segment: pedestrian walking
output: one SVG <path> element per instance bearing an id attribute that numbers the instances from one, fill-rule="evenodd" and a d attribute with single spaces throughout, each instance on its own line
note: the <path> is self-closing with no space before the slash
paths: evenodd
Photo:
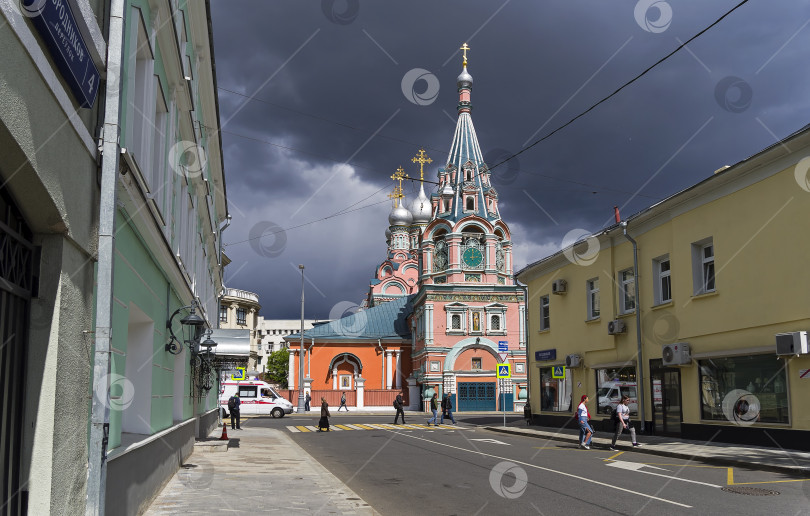
<path id="1" fill-rule="evenodd" d="M 580 431 L 579 446 L 589 451 L 591 442 L 594 431 L 592 427 L 589 423 L 590 417 L 587 406 L 589 399 L 587 395 L 582 395 L 580 404 L 577 409 L 577 419 L 579 423 Z"/>
<path id="2" fill-rule="evenodd" d="M 323 428 L 326 431 L 330 431 L 329 424 L 329 417 L 331 416 L 328 408 L 328 404 L 323 396 L 322 398 L 321 411 L 321 416 L 318 425 L 317 431 L 320 432 L 324 431 Z"/>
<path id="3" fill-rule="evenodd" d="M 637 442 L 635 429 L 630 423 L 630 411 L 628 406 L 630 399 L 628 395 L 623 395 L 620 402 L 614 410 L 612 414 L 614 420 L 615 428 L 614 434 L 610 448 L 610 450 L 615 451 L 615 445 L 618 438 L 624 430 L 629 430 L 633 447 L 639 447 L 642 445 Z"/>
<path id="4" fill-rule="evenodd" d="M 240 417 L 240 409 L 241 401 L 237 393 L 233 394 L 228 402 L 228 408 L 230 415 L 232 430 L 237 429 L 241 430 Z"/>
<path id="5" fill-rule="evenodd" d="M 404 410 L 402 397 L 401 395 L 397 395 L 394 401 L 394 407 L 396 410 L 395 420 L 393 424 L 396 425 L 399 418 L 401 415 L 402 424 L 405 424 L 404 417 Z"/>
<path id="6" fill-rule="evenodd" d="M 427 424 L 429 427 L 432 421 L 436 427 L 439 423 L 438 418 L 438 409 L 439 407 L 437 401 L 437 395 L 435 392 L 432 397 L 430 403 L 430 407 L 434 418 L 427 420 Z"/>
<path id="7" fill-rule="evenodd" d="M 306 393 L 305 402 L 305 411 L 309 412 L 310 411 L 310 407 L 311 397 L 309 392 Z"/>
<path id="8" fill-rule="evenodd" d="M 346 405 L 346 396 L 343 392 L 340 401 L 340 405 L 338 411 L 339 412 L 341 408 L 346 408 L 347 413 L 348 412 L 348 408 Z"/>
<path id="9" fill-rule="evenodd" d="M 526 403 L 524 406 L 524 417 L 526 421 L 527 426 L 531 425 L 532 419 L 532 414 L 531 410 L 530 401 L 528 397 Z"/>
<path id="10" fill-rule="evenodd" d="M 454 425 L 457 423 L 453 416 L 452 411 L 453 407 L 452 400 L 449 395 L 445 393 L 442 402 L 443 409 L 443 413 L 441 419 L 441 425 L 444 421 L 445 415 L 452 421 Z"/>

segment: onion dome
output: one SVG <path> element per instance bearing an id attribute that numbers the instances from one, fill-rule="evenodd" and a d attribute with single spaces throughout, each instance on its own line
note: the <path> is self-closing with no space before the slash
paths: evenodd
<path id="1" fill-rule="evenodd" d="M 459 89 L 465 88 L 468 89 L 472 89 L 473 82 L 473 78 L 468 72 L 466 66 L 466 61 L 462 72 L 457 78 L 457 85 Z"/>
<path id="2" fill-rule="evenodd" d="M 390 225 L 395 226 L 408 226 L 413 222 L 413 217 L 410 211 L 403 206 L 400 205 L 393 208 L 388 218 Z"/>
<path id="3" fill-rule="evenodd" d="M 417 197 L 413 202 L 410 209 L 413 217 L 413 223 L 418 224 L 425 224 L 430 221 L 432 214 L 432 207 L 431 203 L 426 196 L 424 190 L 423 184 Z"/>

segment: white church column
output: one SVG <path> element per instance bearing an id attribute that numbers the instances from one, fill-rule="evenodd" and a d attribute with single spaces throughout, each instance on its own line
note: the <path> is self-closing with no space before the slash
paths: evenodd
<path id="1" fill-rule="evenodd" d="M 364 408 L 364 386 L 365 378 L 357 376 L 355 380 L 356 390 L 356 408 Z"/>
<path id="2" fill-rule="evenodd" d="M 433 344 L 433 304 L 425 304 L 425 346 L 432 346 Z"/>
<path id="3" fill-rule="evenodd" d="M 289 349 L 288 379 L 289 388 L 296 391 L 296 387 L 295 383 L 296 379 L 295 373 L 296 371 L 295 356 L 295 352 L 293 349 Z"/>
<path id="4" fill-rule="evenodd" d="M 401 350 L 396 350 L 396 357 L 395 361 L 396 365 L 395 370 L 396 368 L 395 379 L 395 387 L 397 390 L 401 389 Z"/>
<path id="5" fill-rule="evenodd" d="M 334 367 L 332 371 L 333 383 L 332 381 L 333 385 L 332 389 L 337 391 L 338 385 L 338 372 L 337 367 Z"/>
<path id="6" fill-rule="evenodd" d="M 392 365 L 393 351 L 386 351 L 386 388 L 391 390 L 392 386 L 392 381 L 393 377 L 392 370 Z"/>

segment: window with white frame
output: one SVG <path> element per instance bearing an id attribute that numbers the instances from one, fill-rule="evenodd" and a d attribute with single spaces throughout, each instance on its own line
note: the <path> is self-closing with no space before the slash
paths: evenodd
<path id="1" fill-rule="evenodd" d="M 490 329 L 493 331 L 500 331 L 501 329 L 501 316 L 498 314 L 492 314 L 490 320 Z"/>
<path id="2" fill-rule="evenodd" d="M 540 330 L 546 330 L 550 329 L 550 308 L 549 303 L 550 299 L 548 295 L 540 297 Z"/>
<path id="3" fill-rule="evenodd" d="M 219 320 L 222 322 L 227 322 L 228 318 L 228 306 L 226 305 L 220 305 Z"/>
<path id="4" fill-rule="evenodd" d="M 240 325 L 246 325 L 246 314 L 247 312 L 245 308 L 237 308 L 236 315 L 237 313 L 237 324 Z"/>
<path id="5" fill-rule="evenodd" d="M 141 171 L 148 180 L 151 163 L 150 154 L 152 127 L 151 117 L 154 112 L 154 88 L 153 84 L 154 76 L 154 62 L 149 38 L 140 9 L 133 7 L 131 13 L 131 18 L 133 22 L 130 27 L 129 40 L 134 49 L 131 53 L 127 66 L 129 79 L 127 83 L 127 116 L 125 145 L 130 153 L 134 155 Z"/>
<path id="6" fill-rule="evenodd" d="M 711 237 L 692 244 L 693 285 L 693 294 L 698 295 L 709 292 L 713 292 L 716 288 L 715 279 L 715 259 L 713 241 Z"/>
<path id="7" fill-rule="evenodd" d="M 590 320 L 600 318 L 599 278 L 594 278 L 586 282 L 587 290 L 587 319 Z"/>
<path id="8" fill-rule="evenodd" d="M 156 74 L 154 80 L 154 90 L 155 104 L 152 134 L 151 152 L 152 158 L 150 178 L 150 191 L 154 196 L 154 200 L 163 217 L 166 218 L 166 203 L 168 184 L 166 176 L 167 150 L 168 110 L 159 78 Z"/>
<path id="9" fill-rule="evenodd" d="M 452 334 L 461 335 L 466 333 L 468 324 L 466 320 L 467 316 L 467 308 L 463 305 L 454 305 L 447 305 L 445 308 L 447 312 L 447 333 Z"/>
<path id="10" fill-rule="evenodd" d="M 632 269 L 627 269 L 619 272 L 619 294 L 620 298 L 619 307 L 621 313 L 627 313 L 632 312 L 636 309 L 635 294 L 635 279 Z"/>
<path id="11" fill-rule="evenodd" d="M 451 329 L 456 330 L 461 330 L 461 323 L 462 319 L 460 314 L 452 314 L 451 317 Z"/>
<path id="12" fill-rule="evenodd" d="M 668 255 L 653 260 L 654 290 L 654 294 L 655 304 L 663 304 L 672 301 L 671 284 L 671 277 L 670 260 Z"/>

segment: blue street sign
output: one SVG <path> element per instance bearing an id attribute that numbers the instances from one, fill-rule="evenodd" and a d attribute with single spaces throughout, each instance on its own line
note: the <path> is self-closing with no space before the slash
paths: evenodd
<path id="1" fill-rule="evenodd" d="M 93 61 L 71 9 L 68 0 L 22 0 L 21 7 L 32 21 L 36 29 L 47 45 L 51 56 L 80 106 L 84 108 L 92 107 L 96 99 L 100 78 L 100 74 Z"/>
<path id="2" fill-rule="evenodd" d="M 552 369 L 552 377 L 555 378 L 564 379 L 565 377 L 565 367 L 563 366 L 554 366 Z"/>
<path id="3" fill-rule="evenodd" d="M 549 349 L 547 350 L 535 351 L 535 361 L 551 361 L 556 360 L 556 349 Z"/>
<path id="4" fill-rule="evenodd" d="M 499 341 L 498 344 L 498 351 L 501 352 L 508 352 L 508 341 Z"/>
<path id="5" fill-rule="evenodd" d="M 511 378 L 511 364 L 497 364 L 497 379 L 506 379 Z"/>

